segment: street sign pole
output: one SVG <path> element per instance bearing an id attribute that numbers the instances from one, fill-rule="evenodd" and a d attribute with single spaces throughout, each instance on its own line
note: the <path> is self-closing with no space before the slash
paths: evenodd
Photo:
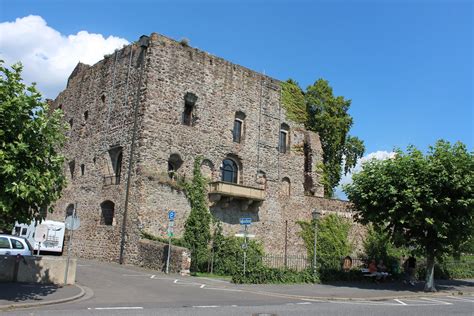
<path id="1" fill-rule="evenodd" d="M 166 274 L 170 273 L 169 272 L 169 270 L 171 251 L 171 238 L 173 234 L 174 219 L 175 219 L 176 212 L 171 210 L 168 213 L 169 222 L 168 227 L 168 249 L 166 265 Z"/>
<path id="2" fill-rule="evenodd" d="M 75 230 L 71 229 L 70 232 L 70 237 L 68 243 L 68 251 L 67 262 L 65 270 L 64 283 L 65 287 L 67 284 L 67 279 L 69 267 L 70 259 L 70 251 L 72 242 L 73 232 Z M 74 226 L 74 222 L 76 217 L 76 213 L 77 203 L 76 201 L 73 211 L 72 226 Z"/>
<path id="3" fill-rule="evenodd" d="M 245 225 L 244 228 L 244 261 L 243 272 L 245 277 L 246 271 L 246 262 L 247 248 L 248 246 L 247 241 L 248 225 Z"/>

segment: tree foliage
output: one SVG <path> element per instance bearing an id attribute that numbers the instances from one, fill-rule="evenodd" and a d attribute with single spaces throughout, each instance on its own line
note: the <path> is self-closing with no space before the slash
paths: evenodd
<path id="1" fill-rule="evenodd" d="M 185 187 L 188 200 L 190 201 L 191 211 L 186 221 L 183 238 L 187 246 L 191 251 L 191 271 L 201 271 L 206 264 L 209 257 L 209 249 L 208 245 L 211 237 L 210 229 L 211 215 L 208 208 L 207 195 L 206 187 L 207 183 L 206 179 L 202 176 L 201 169 L 202 157 L 197 157 L 194 162 L 193 177 L 191 183 L 186 183 Z"/>
<path id="2" fill-rule="evenodd" d="M 340 262 L 341 258 L 351 254 L 352 250 L 352 246 L 348 238 L 351 225 L 351 223 L 346 219 L 334 214 L 330 214 L 317 221 L 317 264 L 321 271 L 331 269 L 340 269 Z M 313 258 L 314 254 L 314 235 L 315 223 L 313 219 L 311 222 L 298 222 L 302 229 L 300 233 L 304 241 L 307 251 L 308 257 Z"/>
<path id="3" fill-rule="evenodd" d="M 47 210 L 52 211 L 51 204 L 60 197 L 61 190 L 65 185 L 65 178 L 63 174 L 63 164 L 64 158 L 58 151 L 65 139 L 64 134 L 65 126 L 61 122 L 62 113 L 58 109 L 50 114 L 47 104 L 41 100 L 41 95 L 36 89 L 34 84 L 28 87 L 21 81 L 22 64 L 15 64 L 8 70 L 0 60 L 0 223 L 0 230 L 10 226 L 16 221 L 27 223 L 35 218 L 40 219 L 44 217 Z"/>
<path id="4" fill-rule="evenodd" d="M 317 80 L 314 84 L 307 87 L 306 92 L 303 92 L 296 82 L 290 79 L 282 85 L 282 102 L 284 107 L 287 111 L 287 117 L 296 122 L 305 124 L 306 128 L 319 134 L 321 141 L 323 152 L 323 164 L 322 168 L 323 174 L 323 184 L 325 188 L 325 196 L 332 197 L 334 193 L 334 188 L 339 184 L 342 174 L 342 170 L 346 173 L 355 166 L 359 158 L 363 156 L 365 149 L 363 142 L 356 137 L 350 136 L 349 132 L 353 122 L 352 117 L 347 113 L 350 107 L 351 101 L 345 99 L 341 96 L 334 96 L 333 91 L 328 82 L 322 79 Z"/>
<path id="5" fill-rule="evenodd" d="M 398 149 L 394 158 L 382 161 L 374 160 L 365 163 L 362 171 L 353 176 L 353 183 L 345 186 L 344 190 L 359 213 L 359 221 L 365 224 L 372 223 L 377 229 L 386 231 L 396 245 L 409 247 L 425 254 L 427 258 L 426 290 L 430 291 L 434 290 L 433 271 L 435 258 L 447 253 L 459 253 L 459 247 L 471 238 L 474 230 L 474 198 L 473 194 L 474 168 L 473 154 L 468 152 L 462 143 L 451 144 L 441 140 L 425 155 L 413 146 L 409 147 L 406 153 Z"/>

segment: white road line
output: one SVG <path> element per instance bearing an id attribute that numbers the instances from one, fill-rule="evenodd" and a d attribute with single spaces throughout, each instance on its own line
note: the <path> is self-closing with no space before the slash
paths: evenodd
<path id="1" fill-rule="evenodd" d="M 447 297 L 458 300 L 470 302 L 474 303 L 474 301 L 472 300 L 468 300 L 470 299 L 463 298 L 452 296 L 447 296 Z"/>
<path id="2" fill-rule="evenodd" d="M 231 305 L 231 307 L 238 307 L 238 305 Z"/>
<path id="3" fill-rule="evenodd" d="M 87 267 L 92 265 L 84 264 L 77 264 L 77 267 Z"/>
<path id="4" fill-rule="evenodd" d="M 201 289 L 205 287 L 206 285 L 207 284 L 202 284 L 200 287 Z"/>
<path id="5" fill-rule="evenodd" d="M 133 277 L 144 276 L 148 277 L 150 275 L 148 274 L 122 274 L 122 276 Z"/>
<path id="6" fill-rule="evenodd" d="M 420 298 L 420 299 L 434 302 L 439 303 L 446 305 L 452 305 L 452 303 L 442 301 L 428 298 Z"/>
<path id="7" fill-rule="evenodd" d="M 394 300 L 402 305 L 406 305 L 404 306 L 408 305 L 402 301 L 398 299 L 394 299 Z"/>
<path id="8" fill-rule="evenodd" d="M 142 307 L 99 307 L 95 308 L 88 308 L 88 310 L 94 309 L 95 310 L 140 310 L 144 308 Z"/>
<path id="9" fill-rule="evenodd" d="M 150 279 L 154 279 L 156 276 L 157 275 L 152 275 L 151 274 Z"/>
<path id="10" fill-rule="evenodd" d="M 175 279 L 173 283 L 175 283 L 175 285 L 178 281 L 178 279 Z"/>
<path id="11" fill-rule="evenodd" d="M 204 305 L 200 306 L 192 306 L 195 308 L 216 308 L 220 306 L 217 305 Z"/>
<path id="12" fill-rule="evenodd" d="M 311 302 L 325 302 L 324 300 L 312 299 L 307 298 L 304 298 L 300 300 Z"/>
<path id="13" fill-rule="evenodd" d="M 228 291 L 238 292 L 242 292 L 242 290 L 238 289 L 232 289 L 222 288 L 218 288 L 210 287 L 206 286 L 205 289 L 208 290 L 213 290 Z"/>
<path id="14" fill-rule="evenodd" d="M 310 302 L 300 302 L 295 304 L 299 305 L 309 305 L 313 303 Z"/>

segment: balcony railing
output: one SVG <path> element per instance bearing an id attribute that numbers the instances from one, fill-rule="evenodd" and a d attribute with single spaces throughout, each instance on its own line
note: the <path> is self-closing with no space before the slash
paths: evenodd
<path id="1" fill-rule="evenodd" d="M 237 199 L 244 199 L 259 202 L 265 200 L 265 191 L 262 189 L 241 185 L 233 183 L 224 182 L 218 181 L 220 182 L 213 182 L 209 184 L 209 195 L 214 196 L 214 201 L 218 201 L 222 196 L 229 197 Z"/>

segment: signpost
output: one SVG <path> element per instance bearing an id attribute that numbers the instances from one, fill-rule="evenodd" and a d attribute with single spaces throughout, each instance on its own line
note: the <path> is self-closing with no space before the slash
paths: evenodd
<path id="1" fill-rule="evenodd" d="M 66 268 L 65 267 L 64 285 L 67 285 L 67 278 L 69 266 L 70 258 L 70 251 L 72 243 L 73 231 L 78 229 L 80 226 L 80 220 L 76 212 L 77 207 L 77 203 L 75 203 L 73 212 L 72 216 L 68 216 L 65 221 L 65 228 L 69 230 L 70 230 L 70 237 L 68 243 L 68 254 Z"/>
<path id="2" fill-rule="evenodd" d="M 37 255 L 39 256 L 40 253 L 41 243 L 46 241 L 48 233 L 48 226 L 44 224 L 41 224 L 37 226 L 35 230 L 35 235 L 34 239 L 37 243 L 38 241 L 38 248 Z"/>
<path id="3" fill-rule="evenodd" d="M 171 209 L 168 213 L 168 217 L 169 221 L 168 226 L 168 232 L 167 230 L 168 236 L 168 250 L 166 266 L 166 274 L 170 273 L 169 272 L 169 268 L 171 251 L 171 238 L 173 235 L 174 220 L 176 215 L 176 212 L 172 210 Z"/>
<path id="4" fill-rule="evenodd" d="M 243 227 L 244 225 L 244 230 L 241 232 L 235 235 L 235 236 L 240 237 L 244 237 L 244 242 L 241 246 L 244 251 L 243 271 L 245 276 L 246 270 L 246 261 L 248 245 L 248 238 L 251 238 L 256 236 L 253 234 L 249 234 L 248 231 L 248 226 L 250 226 L 252 222 L 252 218 L 240 218 L 240 223 Z"/>

